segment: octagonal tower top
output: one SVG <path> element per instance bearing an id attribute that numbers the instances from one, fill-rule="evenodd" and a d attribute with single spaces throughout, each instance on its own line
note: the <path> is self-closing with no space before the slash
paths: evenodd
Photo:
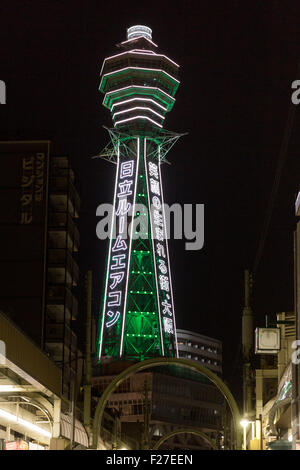
<path id="1" fill-rule="evenodd" d="M 144 37 L 150 40 L 152 40 L 152 32 L 151 28 L 148 27 L 143 25 L 134 25 L 136 26 L 129 27 L 127 30 L 127 40 L 130 40 L 139 37 Z"/>
<path id="2" fill-rule="evenodd" d="M 151 132 L 163 128 L 166 113 L 172 109 L 175 102 L 175 95 L 179 86 L 179 65 L 165 55 L 158 52 L 157 45 L 152 42 L 152 29 L 141 24 L 127 28 L 127 39 L 116 46 L 123 51 L 106 58 L 103 63 L 101 70 L 101 79 L 99 89 L 104 95 L 103 105 L 111 111 L 114 127 L 121 128 L 127 132 L 132 131 Z"/>

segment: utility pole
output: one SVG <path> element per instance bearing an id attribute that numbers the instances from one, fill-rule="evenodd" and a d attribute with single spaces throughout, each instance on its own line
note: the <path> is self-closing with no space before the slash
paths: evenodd
<path id="1" fill-rule="evenodd" d="M 250 304 L 250 294 L 251 290 L 250 285 L 250 274 L 248 270 L 245 270 L 244 277 L 245 275 L 245 305 L 243 310 L 242 323 L 242 346 L 243 368 L 243 414 L 244 418 L 249 419 L 253 413 L 252 399 L 253 393 L 253 383 L 251 371 L 251 357 L 253 350 L 253 313 Z"/>
<path id="2" fill-rule="evenodd" d="M 75 369 L 75 376 L 73 375 L 72 374 L 71 392 L 72 414 L 71 413 L 72 419 L 71 418 L 72 426 L 71 437 L 70 444 L 70 450 L 73 450 L 73 448 L 75 440 L 75 432 L 76 412 L 76 406 L 77 402 L 76 398 L 77 392 L 77 383 L 78 363 L 78 359 L 77 352 L 76 350 L 76 355 L 75 362 L 76 360 Z"/>
<path id="3" fill-rule="evenodd" d="M 259 414 L 260 428 L 260 450 L 264 450 L 263 443 L 263 419 L 262 414 Z"/>
<path id="4" fill-rule="evenodd" d="M 91 372 L 91 316 L 92 294 L 92 271 L 88 271 L 86 278 L 86 337 L 85 360 L 85 366 L 84 391 L 84 426 L 86 427 L 90 442 L 91 432 Z"/>

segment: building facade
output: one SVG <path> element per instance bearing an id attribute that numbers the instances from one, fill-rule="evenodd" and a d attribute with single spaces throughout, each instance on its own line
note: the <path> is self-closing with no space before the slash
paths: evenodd
<path id="1" fill-rule="evenodd" d="M 257 450 L 271 448 L 277 445 L 292 447 L 293 422 L 292 401 L 293 377 L 293 367 L 292 358 L 294 350 L 293 345 L 296 338 L 295 313 L 291 312 L 283 312 L 276 315 L 278 327 L 280 330 L 280 349 L 277 354 L 262 354 L 260 357 L 260 367 L 255 370 L 255 378 L 256 412 L 255 419 L 247 431 L 248 439 L 248 447 L 252 450 Z"/>
<path id="2" fill-rule="evenodd" d="M 0 309 L 20 327 L 62 370 L 62 391 L 70 399 L 72 386 L 75 378 L 77 342 L 73 327 L 77 317 L 78 307 L 73 289 L 77 285 L 79 276 L 78 267 L 75 257 L 79 247 L 79 234 L 76 225 L 80 207 L 80 200 L 74 185 L 74 176 L 68 157 L 55 157 L 50 154 L 50 141 L 14 141 L 0 143 L 0 217 L 2 242 L 0 249 L 0 269 L 3 274 L 0 290 Z"/>
<path id="3" fill-rule="evenodd" d="M 28 142 L 0 142 L 0 209 L 1 236 L 0 257 L 0 269 L 3 274 L 0 290 L 0 308 L 30 337 L 41 347 L 43 347 L 43 334 L 45 314 L 47 267 L 47 231 L 48 209 L 48 190 L 50 155 L 50 141 Z"/>
<path id="4" fill-rule="evenodd" d="M 177 329 L 177 336 L 179 357 L 198 361 L 218 375 L 222 377 L 222 342 L 218 340 L 186 330 Z"/>
<path id="5" fill-rule="evenodd" d="M 71 385 L 76 379 L 77 355 L 77 336 L 72 328 L 78 317 L 78 300 L 73 290 L 78 286 L 79 278 L 79 269 L 76 258 L 79 248 L 80 237 L 76 222 L 79 216 L 80 204 L 80 199 L 76 189 L 74 173 L 67 157 L 52 157 L 50 163 L 49 194 L 48 242 L 47 251 L 47 274 L 46 307 L 44 337 L 45 348 L 50 354 L 52 358 L 63 370 L 63 393 L 71 397 Z"/>

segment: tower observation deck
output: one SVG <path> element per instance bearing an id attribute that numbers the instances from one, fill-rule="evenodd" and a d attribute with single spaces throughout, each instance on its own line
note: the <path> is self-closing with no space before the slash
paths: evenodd
<path id="1" fill-rule="evenodd" d="M 166 114 L 174 107 L 175 95 L 179 85 L 178 74 L 179 66 L 171 59 L 157 51 L 157 46 L 152 40 L 152 32 L 149 27 L 138 25 L 127 29 L 127 39 L 117 46 L 119 52 L 105 59 L 101 71 L 100 91 L 104 94 L 103 105 L 110 110 L 114 127 L 108 130 L 111 140 L 100 156 L 116 164 L 116 176 L 112 220 L 102 308 L 100 314 L 98 341 L 98 360 L 102 362 L 122 359 L 131 360 L 142 360 L 154 357 L 178 357 L 174 308 L 161 173 L 161 167 L 167 153 L 181 135 L 163 129 Z"/>
<path id="2" fill-rule="evenodd" d="M 101 72 L 100 91 L 105 94 L 103 103 L 111 112 L 114 126 L 119 129 L 128 129 L 137 128 L 142 131 L 151 125 L 162 129 L 166 114 L 172 109 L 175 101 L 174 97 L 179 86 L 178 73 L 179 66 L 166 56 L 156 52 L 157 46 L 152 40 L 152 34 L 151 29 L 144 26 L 133 26 L 126 31 L 128 39 L 119 45 L 122 52 L 105 59 Z"/>

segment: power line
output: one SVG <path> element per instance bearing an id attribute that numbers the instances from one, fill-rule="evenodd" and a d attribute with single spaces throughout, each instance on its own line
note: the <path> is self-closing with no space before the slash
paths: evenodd
<path id="1" fill-rule="evenodd" d="M 272 188 L 269 199 L 267 209 L 262 228 L 258 248 L 255 257 L 252 271 L 253 275 L 255 275 L 262 257 L 262 255 L 267 237 L 275 203 L 281 178 L 282 171 L 285 163 L 287 152 L 288 147 L 293 126 L 294 123 L 295 111 L 296 106 L 291 102 L 289 108 L 289 110 L 286 124 L 283 138 L 279 154 L 276 171 L 274 179 Z M 297 77 L 300 72 L 300 63 L 299 61 L 297 72 Z"/>

